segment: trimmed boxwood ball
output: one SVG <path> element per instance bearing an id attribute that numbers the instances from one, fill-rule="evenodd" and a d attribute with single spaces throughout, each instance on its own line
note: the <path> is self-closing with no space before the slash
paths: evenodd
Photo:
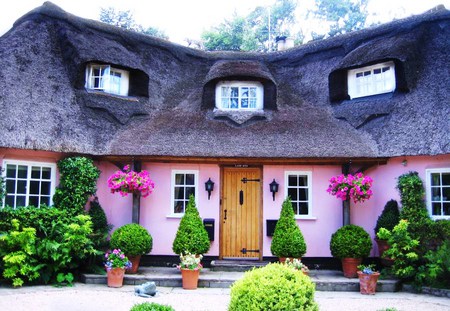
<path id="1" fill-rule="evenodd" d="M 129 310 L 132 311 L 175 311 L 175 309 L 173 307 L 152 302 L 153 303 L 145 302 L 144 303 L 136 304 Z"/>
<path id="2" fill-rule="evenodd" d="M 228 311 L 268 310 L 318 310 L 318 305 L 314 300 L 315 286 L 308 276 L 305 276 L 302 272 L 284 264 L 274 263 L 261 268 L 256 269 L 246 272 L 242 278 L 234 283 L 231 288 L 231 298 Z"/>
<path id="3" fill-rule="evenodd" d="M 330 249 L 333 256 L 340 259 L 345 258 L 361 258 L 368 257 L 372 248 L 372 242 L 370 236 L 362 227 L 354 225 L 346 225 L 337 230 L 331 237 L 330 245 Z"/>
<path id="4" fill-rule="evenodd" d="M 276 225 L 271 244 L 271 251 L 273 255 L 280 257 L 290 257 L 299 258 L 303 256 L 306 252 L 307 247 L 301 231 L 296 222 L 292 204 L 289 197 L 283 202 L 279 220 Z"/>
<path id="5" fill-rule="evenodd" d="M 209 237 L 195 204 L 195 199 L 192 194 L 186 207 L 185 213 L 180 222 L 172 248 L 175 253 L 179 255 L 188 252 L 192 254 L 204 254 L 208 252 L 210 245 Z"/>
<path id="6" fill-rule="evenodd" d="M 135 256 L 142 255 L 146 254 L 150 252 L 152 248 L 152 237 L 145 228 L 138 224 L 128 224 L 121 227 L 114 231 L 111 237 L 110 242 L 111 249 L 120 249 L 128 256 Z"/>

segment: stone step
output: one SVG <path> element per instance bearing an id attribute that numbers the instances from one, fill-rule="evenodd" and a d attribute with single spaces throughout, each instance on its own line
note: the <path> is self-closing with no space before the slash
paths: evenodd
<path id="1" fill-rule="evenodd" d="M 137 274 L 126 274 L 124 280 L 124 284 L 129 285 L 138 285 L 150 281 L 154 281 L 157 286 L 166 287 L 182 287 L 181 275 L 180 271 L 175 268 L 159 267 L 140 267 Z M 316 285 L 316 290 L 321 291 L 359 291 L 359 281 L 357 278 L 353 279 L 344 278 L 341 271 L 329 270 L 311 270 L 309 274 L 310 278 Z M 208 268 L 201 270 L 198 287 L 219 288 L 228 288 L 237 280 L 243 276 L 245 272 L 239 271 L 214 271 Z M 398 280 L 379 280 L 377 284 L 377 292 L 394 292 L 400 290 L 400 284 Z M 106 284 L 106 275 L 90 274 L 82 274 L 81 281 L 87 284 Z"/>
<path id="2" fill-rule="evenodd" d="M 210 266 L 211 264 L 211 271 L 217 271 L 240 272 L 244 272 L 250 270 L 255 267 L 262 267 L 268 264 L 270 262 L 268 261 L 258 261 L 238 260 L 212 260 Z"/>

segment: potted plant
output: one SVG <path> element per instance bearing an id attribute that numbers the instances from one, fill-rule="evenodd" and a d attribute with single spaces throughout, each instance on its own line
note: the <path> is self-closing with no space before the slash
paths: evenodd
<path id="1" fill-rule="evenodd" d="M 290 259 L 292 258 L 286 258 L 285 263 L 287 265 L 293 267 L 293 268 L 302 272 L 306 275 L 309 275 L 309 268 L 304 264 L 303 264 L 301 260 L 296 258 Z"/>
<path id="2" fill-rule="evenodd" d="M 301 231 L 296 222 L 292 204 L 289 197 L 283 202 L 279 219 L 276 224 L 271 244 L 271 253 L 279 258 L 281 263 L 287 258 L 301 258 L 306 252 L 307 247 Z"/>
<path id="3" fill-rule="evenodd" d="M 368 257 L 372 248 L 372 241 L 369 235 L 362 227 L 354 225 L 346 225 L 337 230 L 331 237 L 330 248 L 332 255 L 337 258 L 341 259 L 343 268 L 344 276 L 348 278 L 357 278 L 357 268 L 361 263 L 363 257 Z"/>
<path id="4" fill-rule="evenodd" d="M 145 228 L 138 224 L 128 224 L 121 227 L 114 231 L 112 235 L 110 240 L 110 244 L 111 248 L 121 249 L 133 263 L 133 268 L 127 272 L 132 273 L 137 273 L 141 256 L 150 252 L 152 248 L 152 237 Z"/>
<path id="5" fill-rule="evenodd" d="M 381 274 L 374 269 L 375 265 L 371 264 L 369 265 L 359 265 L 358 267 L 358 271 L 357 271 L 359 279 L 360 285 L 360 293 L 363 294 L 370 295 L 374 295 L 376 290 L 377 282 L 378 279 L 380 275 Z"/>
<path id="6" fill-rule="evenodd" d="M 389 247 L 387 242 L 390 236 L 389 232 L 399 223 L 400 219 L 400 215 L 397 201 L 393 200 L 389 200 L 386 204 L 382 212 L 377 220 L 376 227 L 374 228 L 375 236 L 376 236 L 375 240 L 378 246 L 379 255 L 383 260 L 383 254 Z M 386 230 L 381 230 L 384 228 Z"/>
<path id="7" fill-rule="evenodd" d="M 123 286 L 123 281 L 125 270 L 131 268 L 132 264 L 122 251 L 119 249 L 115 249 L 111 252 L 107 252 L 105 255 L 105 267 L 107 271 L 107 286 L 112 287 L 118 288 Z"/>
<path id="8" fill-rule="evenodd" d="M 203 267 L 201 263 L 202 255 L 197 255 L 187 252 L 183 255 L 182 253 L 180 256 L 180 265 L 176 267 L 181 270 L 182 276 L 182 285 L 183 289 L 197 289 L 198 285 L 199 273 Z"/>

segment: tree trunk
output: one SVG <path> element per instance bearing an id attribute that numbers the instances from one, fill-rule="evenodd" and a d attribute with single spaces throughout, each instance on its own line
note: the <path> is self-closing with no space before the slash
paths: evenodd
<path id="1" fill-rule="evenodd" d="M 350 223 L 350 199 L 346 199 L 348 200 L 343 201 L 343 225 L 349 225 Z"/>

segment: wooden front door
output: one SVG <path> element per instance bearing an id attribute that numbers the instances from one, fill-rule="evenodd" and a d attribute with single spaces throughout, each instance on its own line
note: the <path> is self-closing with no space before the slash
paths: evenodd
<path id="1" fill-rule="evenodd" d="M 228 258 L 237 258 L 262 259 L 261 238 L 261 185 L 262 181 L 261 176 L 261 172 L 259 168 L 224 168 L 223 173 L 223 183 L 221 213 L 222 228 L 221 233 L 221 257 L 225 259 Z"/>

